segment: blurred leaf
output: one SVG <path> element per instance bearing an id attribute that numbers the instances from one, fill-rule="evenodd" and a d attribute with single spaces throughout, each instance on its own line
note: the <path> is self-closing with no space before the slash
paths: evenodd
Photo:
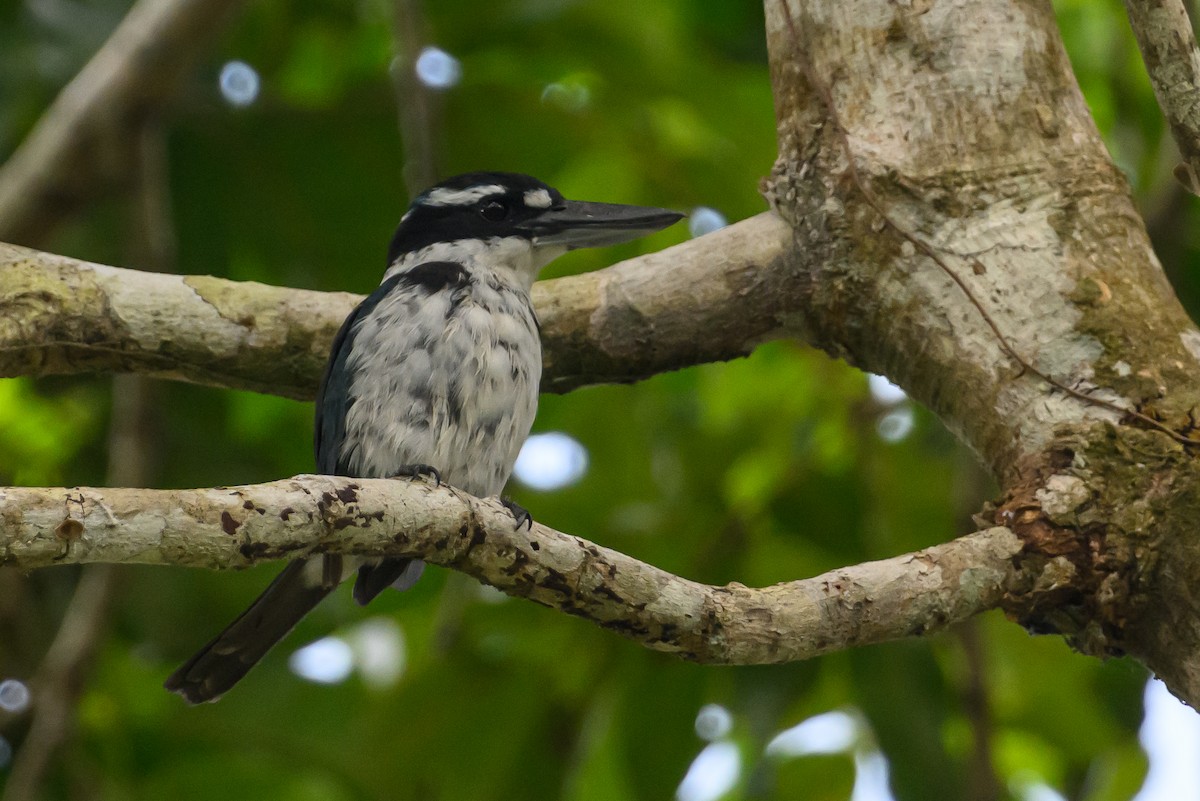
<path id="1" fill-rule="evenodd" d="M 57 485 L 65 483 L 74 459 L 100 431 L 102 409 L 106 399 L 96 386 L 80 382 L 70 382 L 54 393 L 40 393 L 32 380 L 21 378 L 0 381 L 0 480 L 7 484 L 33 486 Z"/>

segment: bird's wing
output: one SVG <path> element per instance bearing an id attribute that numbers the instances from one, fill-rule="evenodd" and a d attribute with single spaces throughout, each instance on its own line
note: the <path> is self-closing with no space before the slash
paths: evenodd
<path id="1" fill-rule="evenodd" d="M 396 275 L 384 282 L 355 308 L 342 324 L 333 341 L 330 356 L 318 392 L 315 406 L 314 447 L 318 474 L 326 475 L 348 475 L 348 465 L 341 459 L 341 448 L 345 433 L 345 421 L 350 402 L 349 394 L 351 375 L 346 366 L 354 338 L 354 329 L 359 321 L 372 311 L 397 284 L 403 276 Z"/>

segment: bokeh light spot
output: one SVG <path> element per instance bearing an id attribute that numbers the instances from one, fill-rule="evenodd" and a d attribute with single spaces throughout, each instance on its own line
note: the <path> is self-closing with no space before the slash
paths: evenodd
<path id="1" fill-rule="evenodd" d="M 363 679 L 370 685 L 381 688 L 393 685 L 403 673 L 406 663 L 406 646 L 402 629 L 394 619 L 383 617 L 373 617 L 356 626 L 347 636 L 353 655 L 353 662 Z"/>
<path id="2" fill-rule="evenodd" d="M 587 451 L 581 443 L 561 431 L 531 435 L 523 445 L 514 467 L 514 475 L 520 482 L 533 489 L 547 491 L 558 489 L 577 483 L 586 472 L 588 463 Z"/>
<path id="3" fill-rule="evenodd" d="M 1013 783 L 1017 786 L 1009 788 L 1014 790 L 1014 795 L 1021 801 L 1066 801 L 1065 797 L 1052 787 L 1040 781 L 1029 781 L 1023 784 L 1019 780 Z M 1173 795 L 1172 799 L 1179 798 Z"/>
<path id="4" fill-rule="evenodd" d="M 736 785 L 741 773 L 741 757 L 737 746 L 727 740 L 707 745 L 691 764 L 676 792 L 676 801 L 715 801 L 730 791 Z"/>
<path id="5" fill-rule="evenodd" d="M 260 89 L 260 79 L 258 73 L 249 65 L 244 62 L 235 60 L 228 62 L 222 67 L 219 77 L 219 85 L 222 96 L 231 105 L 237 107 L 245 107 L 250 105 L 257 99 Z"/>
<path id="6" fill-rule="evenodd" d="M 1185 705 L 1172 695 L 1164 683 L 1156 679 L 1147 681 L 1144 697 L 1145 716 L 1139 734 L 1139 740 L 1149 759 L 1149 767 L 1143 786 L 1133 801 L 1173 801 L 1186 798 L 1200 798 L 1200 762 L 1196 758 L 1200 751 L 1200 714 Z"/>
<path id="7" fill-rule="evenodd" d="M 910 435 L 914 427 L 915 421 L 915 416 L 912 408 L 908 406 L 903 406 L 894 409 L 881 416 L 877 422 L 876 429 L 880 438 L 889 443 L 896 443 L 902 441 Z"/>
<path id="8" fill-rule="evenodd" d="M 869 374 L 868 379 L 869 390 L 872 397 L 879 405 L 889 406 L 897 404 L 907 399 L 907 393 L 901 388 L 884 376 L 875 374 Z"/>
<path id="9" fill-rule="evenodd" d="M 732 728 L 733 719 L 729 711 L 725 708 L 717 704 L 707 704 L 700 709 L 695 720 L 695 731 L 700 738 L 707 741 L 712 741 L 720 739 L 728 735 Z"/>
<path id="10" fill-rule="evenodd" d="M 854 760 L 856 771 L 851 801 L 896 801 L 889 786 L 889 766 L 886 758 L 879 750 L 863 750 L 855 754 Z"/>
<path id="11" fill-rule="evenodd" d="M 31 698 L 31 694 L 27 685 L 18 680 L 8 679 L 0 683 L 0 709 L 14 714 L 23 712 L 29 705 Z"/>
<path id="12" fill-rule="evenodd" d="M 419 81 L 424 85 L 434 90 L 446 90 L 458 84 L 462 76 L 462 69 L 460 61 L 439 47 L 429 46 L 422 50 L 415 62 L 415 71 Z"/>
<path id="13" fill-rule="evenodd" d="M 591 101 L 591 93 L 588 87 L 582 83 L 568 79 L 547 84 L 542 93 L 541 98 L 542 103 L 570 113 L 578 113 L 587 108 Z"/>
<path id="14" fill-rule="evenodd" d="M 316 641 L 293 652 L 289 659 L 289 667 L 297 675 L 312 682 L 326 684 L 336 684 L 345 681 L 351 673 L 354 663 L 354 654 L 350 644 L 338 637 L 330 636 Z"/>
<path id="15" fill-rule="evenodd" d="M 693 238 L 702 236 L 713 232 L 725 227 L 728 223 L 726 217 L 720 212 L 712 208 L 703 206 L 695 208 L 690 214 L 688 221 L 689 233 Z"/>
<path id="16" fill-rule="evenodd" d="M 852 716 L 842 711 L 831 711 L 807 719 L 775 736 L 766 747 L 766 753 L 771 756 L 794 757 L 816 754 L 833 754 L 845 752 L 853 748 L 858 739 L 858 724 Z"/>

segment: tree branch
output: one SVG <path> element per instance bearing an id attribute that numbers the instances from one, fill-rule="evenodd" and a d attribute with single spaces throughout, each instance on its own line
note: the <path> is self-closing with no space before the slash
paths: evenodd
<path id="1" fill-rule="evenodd" d="M 38 240 L 57 220 L 97 188 L 111 182 L 113 159 L 107 149 L 127 147 L 119 143 L 131 120 L 168 101 L 177 82 L 223 28 L 222 22 L 243 0 L 139 0 L 105 44 L 61 93 L 12 157 L 0 167 L 0 240 L 28 242 Z"/>
<path id="2" fill-rule="evenodd" d="M 289 289 L 203 276 L 157 275 L 94 264 L 0 243 L 0 376 L 63 374 L 95 371 L 130 372 L 306 399 L 313 397 L 333 336 L 360 296 Z M 774 215 L 762 214 L 702 238 L 591 273 L 536 284 L 532 295 L 541 320 L 545 357 L 543 390 L 562 392 L 590 383 L 633 381 L 665 370 L 744 355 L 760 342 L 789 335 L 800 305 L 791 276 L 791 231 Z"/>
<path id="3" fill-rule="evenodd" d="M 1200 80 L 1200 52 L 1186 8 L 1182 0 L 1125 0 L 1126 10 L 1160 107 L 1169 123 L 1174 138 L 1184 161 L 1176 169 L 1176 176 L 1185 187 L 1194 194 L 1200 194 Z"/>
<path id="4" fill-rule="evenodd" d="M 681 578 L 617 552 L 540 525 L 514 529 L 512 515 L 495 500 L 479 500 L 447 487 L 420 482 L 300 476 L 267 484 L 192 490 L 57 488 L 7 488 L 0 490 L 0 564 L 27 569 L 67 563 L 121 563 L 166 564 L 229 569 L 264 561 L 327 552 L 417 557 L 465 573 L 503 591 L 590 620 L 651 648 L 703 662 L 735 664 L 784 663 L 859 645 L 927 633 L 1001 604 L 1012 583 L 1021 543 L 1008 528 L 993 528 L 916 553 L 841 569 L 813 578 L 753 590 L 738 584 L 715 588 Z"/>

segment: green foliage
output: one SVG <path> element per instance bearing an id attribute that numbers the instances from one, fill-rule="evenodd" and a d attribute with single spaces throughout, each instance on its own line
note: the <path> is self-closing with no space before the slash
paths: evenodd
<path id="1" fill-rule="evenodd" d="M 96 387 L 83 384 L 56 385 L 48 381 L 42 388 L 29 379 L 0 380 L 0 453 L 4 454 L 0 468 L 0 479 L 7 485 L 60 485 L 71 473 L 71 466 L 92 440 L 102 433 L 102 405 L 107 398 Z"/>
<path id="2" fill-rule="evenodd" d="M 898 799 L 966 798 L 974 747 L 966 640 L 957 633 L 839 654 L 809 663 L 765 668 L 705 668 L 655 654 L 578 620 L 494 595 L 436 569 L 404 596 L 387 592 L 366 612 L 339 593 L 217 706 L 189 709 L 159 686 L 170 669 L 242 609 L 274 573 L 269 567 L 234 576 L 150 568 L 127 571 L 113 623 L 78 709 L 78 742 L 47 785 L 46 798 L 66 798 L 80 775 L 109 798 L 414 799 L 660 799 L 670 797 L 704 743 L 692 731 L 698 708 L 716 702 L 730 709 L 744 769 L 730 799 L 848 799 L 855 776 L 850 756 L 766 757 L 763 749 L 776 734 L 819 712 L 860 709 L 890 763 Z M 551 493 L 513 487 L 538 519 L 698 580 L 763 585 L 931 545 L 970 530 L 969 516 L 994 489 L 936 421 L 918 408 L 912 433 L 898 444 L 882 441 L 875 428 L 883 412 L 857 371 L 798 345 L 777 342 L 742 360 L 544 399 L 535 430 L 568 432 L 587 448 L 590 468 L 580 483 Z M 484 168 L 529 171 L 576 197 L 677 207 L 713 206 L 734 221 L 764 210 L 756 188 L 774 158 L 774 126 L 760 6 L 752 2 L 647 0 L 637 3 L 509 1 L 424 3 L 431 40 L 462 60 L 463 82 L 435 99 L 441 173 Z M 406 204 L 394 89 L 390 8 L 382 1 L 263 0 L 248 7 L 185 87 L 169 126 L 170 190 L 180 271 L 310 288 L 367 291 L 378 282 L 391 229 Z M 1129 799 L 1146 768 L 1135 740 L 1144 672 L 1125 660 L 1103 663 L 1073 654 L 1058 640 L 1033 639 L 997 615 L 976 625 L 994 736 L 992 762 L 1002 784 L 1038 780 L 1087 801 Z M 1120 164 L 1129 172 L 1184 297 L 1200 299 L 1191 205 L 1173 203 L 1165 135 L 1118 2 L 1061 0 L 1058 12 L 1081 84 Z M 266 480 L 311 470 L 309 404 L 190 386 L 155 384 L 159 436 L 147 444 L 159 486 L 200 486 Z M 107 379 L 0 382 L 0 474 L 6 483 L 103 483 Z M 9 153 L 40 111 L 121 17 L 124 2 L 61 3 L 92 24 L 70 24 L 36 4 L 0 6 L 0 154 Z M 288 670 L 290 652 L 331 632 L 347 633 L 370 614 L 398 620 L 406 643 L 404 675 L 392 686 L 375 687 L 356 674 L 335 687 L 308 683 Z M 30 577 L 20 605 L 0 605 L 0 677 L 33 675 L 75 575 L 52 571 Z M 130 264 L 126 201 L 109 199 L 42 244 L 77 257 Z M 222 103 L 215 76 L 228 59 L 245 60 L 261 74 L 263 90 L 257 103 L 239 110 Z M 644 242 L 563 258 L 548 275 L 586 271 L 687 237 L 679 225 Z M 23 728 L 0 722 L 20 753 Z M 14 625 L 23 614 L 43 624 Z"/>

